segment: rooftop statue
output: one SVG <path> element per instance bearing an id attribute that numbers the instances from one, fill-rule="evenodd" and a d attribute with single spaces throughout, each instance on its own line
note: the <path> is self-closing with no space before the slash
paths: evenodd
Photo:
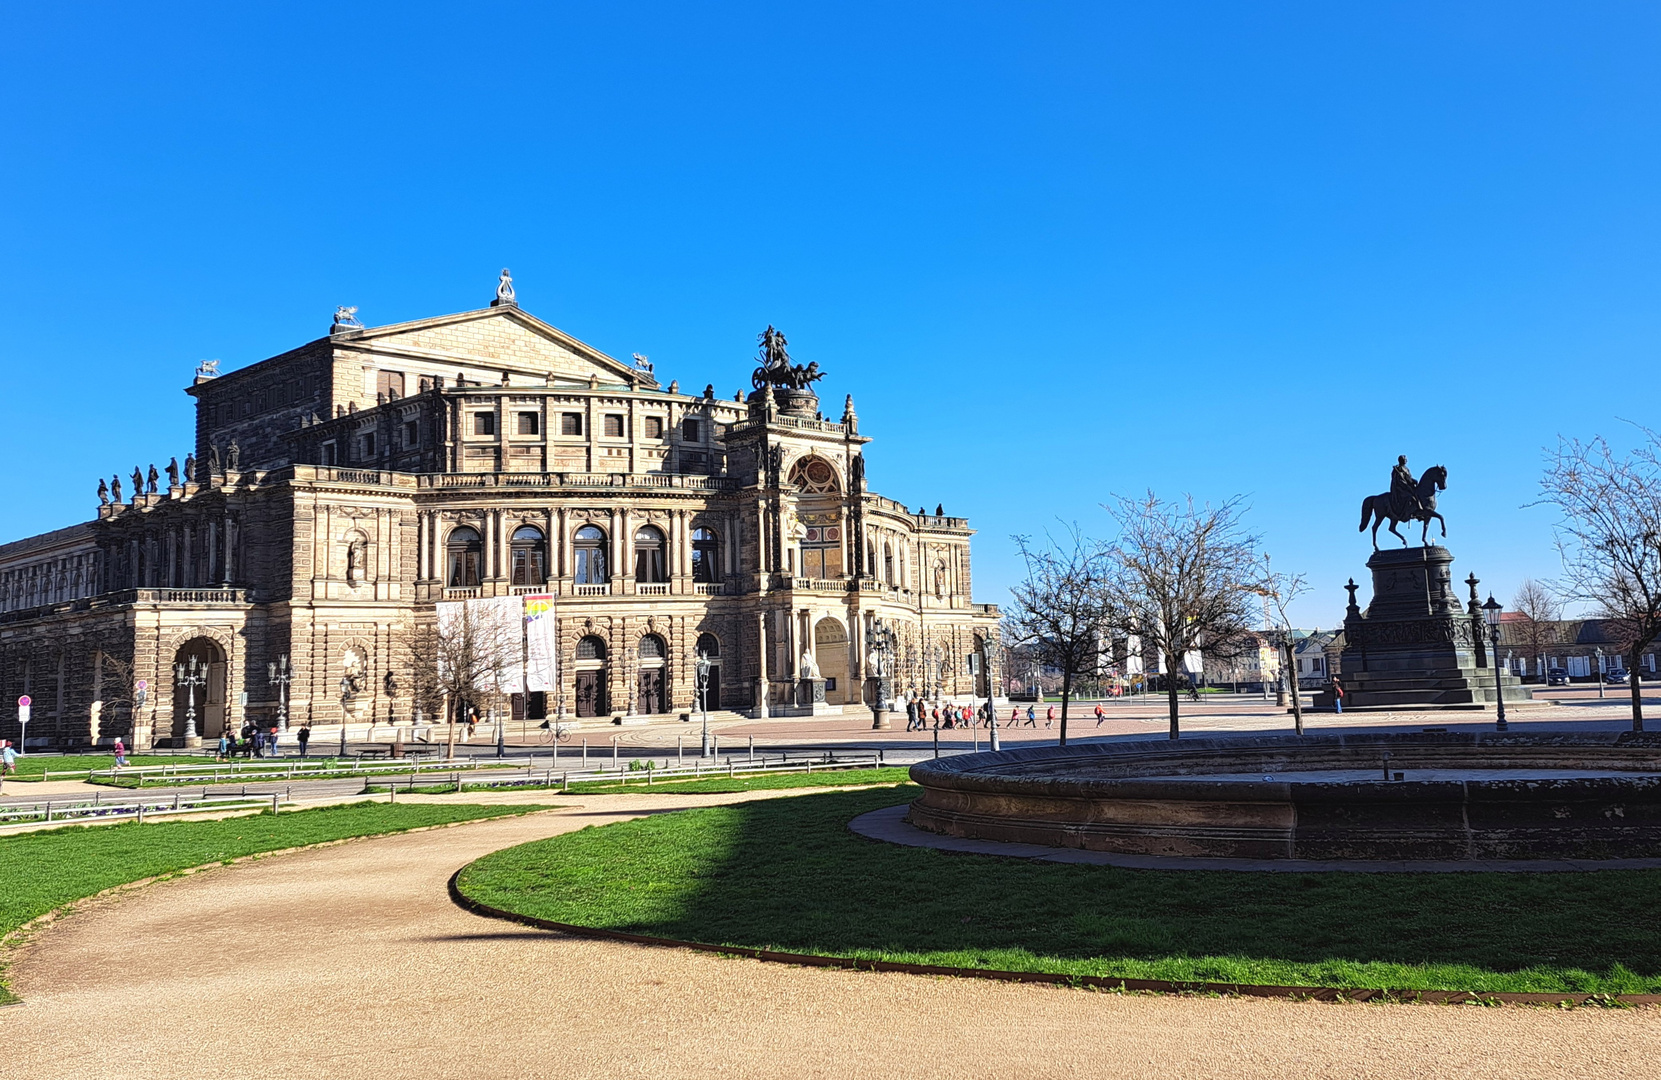
<path id="1" fill-rule="evenodd" d="M 1363 501 L 1360 531 L 1365 531 L 1371 522 L 1374 549 L 1378 548 L 1377 535 L 1378 527 L 1388 521 L 1388 530 L 1406 545 L 1408 541 L 1395 529 L 1398 522 L 1419 521 L 1423 523 L 1421 542 L 1428 547 L 1428 523 L 1433 519 L 1440 523 L 1442 537 L 1446 536 L 1445 519 L 1436 511 L 1437 491 L 1447 489 L 1447 470 L 1441 465 L 1431 466 L 1416 480 L 1408 467 L 1406 455 L 1401 455 L 1392 470 L 1389 492 L 1366 497 Z"/>
<path id="2" fill-rule="evenodd" d="M 761 349 L 758 359 L 761 363 L 752 374 L 752 385 L 759 390 L 768 385 L 795 390 L 811 390 L 811 384 L 824 377 L 816 361 L 805 365 L 792 365 L 787 349 L 787 338 L 770 324 L 759 337 Z"/>

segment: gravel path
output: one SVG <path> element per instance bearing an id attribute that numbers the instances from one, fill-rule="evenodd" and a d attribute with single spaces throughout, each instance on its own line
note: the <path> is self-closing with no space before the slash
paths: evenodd
<path id="1" fill-rule="evenodd" d="M 756 1076 L 963 1077 L 1631 1077 L 1656 1075 L 1661 1049 L 1661 1011 L 1310 1004 L 1278 1001 L 1126 996 L 976 981 L 796 968 L 673 950 L 569 938 L 472 916 L 451 905 L 444 884 L 453 870 L 490 850 L 654 809 L 731 802 L 736 796 L 589 797 L 561 812 L 352 843 L 220 868 L 92 904 L 41 932 L 12 968 L 24 1004 L 4 1011 L 0 1077 L 261 1078 Z"/>

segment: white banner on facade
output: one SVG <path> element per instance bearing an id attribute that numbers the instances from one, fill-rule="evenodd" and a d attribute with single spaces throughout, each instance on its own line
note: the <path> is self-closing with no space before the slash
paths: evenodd
<path id="1" fill-rule="evenodd" d="M 555 597 L 547 594 L 523 596 L 526 648 L 525 689 L 529 692 L 552 692 L 557 690 L 557 664 L 558 650 L 555 629 Z"/>
<path id="2" fill-rule="evenodd" d="M 518 693 L 522 691 L 525 677 L 524 656 L 524 602 L 518 595 L 465 601 L 472 609 L 484 641 L 490 642 L 501 650 L 502 663 L 496 689 L 500 693 Z"/>
<path id="3" fill-rule="evenodd" d="M 442 640 L 453 640 L 459 629 L 463 617 L 464 601 L 447 601 L 436 603 L 436 617 L 437 633 Z M 439 648 L 437 658 L 440 678 L 448 680 L 451 676 L 446 648 Z"/>

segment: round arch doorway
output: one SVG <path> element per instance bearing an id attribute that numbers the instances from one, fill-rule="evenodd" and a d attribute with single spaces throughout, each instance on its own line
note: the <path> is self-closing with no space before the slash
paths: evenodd
<path id="1" fill-rule="evenodd" d="M 176 650 L 171 671 L 173 682 L 173 719 L 171 730 L 173 744 L 177 746 L 191 745 L 190 740 L 197 737 L 216 740 L 225 729 L 226 679 L 227 667 L 222 647 L 210 638 L 198 637 L 187 641 Z"/>
<path id="2" fill-rule="evenodd" d="M 825 701 L 830 704 L 843 704 L 860 700 L 857 688 L 850 686 L 849 671 L 849 641 L 847 632 L 842 623 L 833 617 L 826 616 L 814 625 L 814 652 L 821 676 L 825 679 Z"/>

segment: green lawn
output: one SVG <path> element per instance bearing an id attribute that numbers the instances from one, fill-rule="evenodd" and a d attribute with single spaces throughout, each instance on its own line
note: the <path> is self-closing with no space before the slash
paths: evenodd
<path id="1" fill-rule="evenodd" d="M 114 766 L 114 755 L 20 755 L 17 759 L 17 772 L 6 778 L 7 782 L 16 781 L 34 782 L 42 780 L 45 770 L 55 774 L 79 771 L 84 775 L 86 770 L 107 770 Z M 151 756 L 129 755 L 128 762 L 134 766 L 148 766 L 174 764 L 187 765 L 212 764 L 211 759 L 200 756 Z M 71 774 L 55 779 L 75 779 Z"/>
<path id="2" fill-rule="evenodd" d="M 1313 874 L 1127 870 L 948 853 L 872 842 L 849 833 L 846 823 L 860 813 L 910 800 L 919 789 L 910 787 L 830 793 L 666 814 L 582 831 L 494 853 L 465 868 L 459 883 L 466 894 L 492 906 L 562 922 L 703 942 L 906 962 L 1131 978 L 1377 989 L 1618 993 L 1661 993 L 1661 939 L 1652 922 L 1661 871 L 1530 874 Z"/>
<path id="3" fill-rule="evenodd" d="M 427 826 L 529 812 L 544 807 L 459 805 L 392 805 L 364 802 L 272 815 L 268 813 L 215 821 L 183 821 L 70 828 L 0 837 L 0 937 L 54 909 L 124 883 L 251 854 L 352 837 L 402 831 Z M 0 1004 L 16 1000 L 0 982 Z"/>
<path id="4" fill-rule="evenodd" d="M 232 762 L 219 763 L 225 770 L 218 779 L 202 775 L 182 776 L 163 781 L 160 777 L 143 778 L 125 773 L 111 777 L 95 777 L 88 782 L 96 785 L 126 789 L 186 787 L 267 783 L 289 779 L 286 770 L 287 764 L 303 762 L 336 764 L 336 758 L 314 756 L 310 758 L 254 759 L 238 759 L 233 763 L 243 767 L 243 771 L 233 774 L 228 771 Z M 336 768 L 330 767 L 297 770 L 293 777 L 294 781 L 386 776 L 386 773 L 367 773 L 347 765 Z M 505 769 L 523 769 L 522 765 L 488 765 L 461 768 L 463 775 L 471 775 L 476 772 Z M 212 759 L 192 759 L 196 765 L 214 765 Z M 430 788 L 435 791 L 454 791 L 453 784 Z M 371 759 L 368 764 L 386 765 L 385 760 Z M 427 775 L 443 775 L 427 769 Z"/>
<path id="5" fill-rule="evenodd" d="M 666 779 L 655 777 L 649 786 L 646 771 L 629 773 L 625 784 L 613 780 L 572 782 L 567 790 L 573 794 L 642 793 L 647 792 L 674 795 L 693 793 L 727 794 L 755 790 L 777 790 L 794 788 L 894 784 L 906 781 L 909 774 L 906 768 L 821 770 L 810 774 L 801 772 L 729 777 L 722 775 L 699 779 Z M 455 793 L 454 783 L 413 787 L 397 786 L 400 793 L 411 790 L 419 794 Z M 518 785 L 468 784 L 464 778 L 461 790 L 504 790 Z M 365 793 L 384 793 L 387 789 L 385 785 L 368 785 Z M 522 786 L 547 790 L 542 780 L 532 780 Z M 557 778 L 553 787 L 560 788 Z"/>

